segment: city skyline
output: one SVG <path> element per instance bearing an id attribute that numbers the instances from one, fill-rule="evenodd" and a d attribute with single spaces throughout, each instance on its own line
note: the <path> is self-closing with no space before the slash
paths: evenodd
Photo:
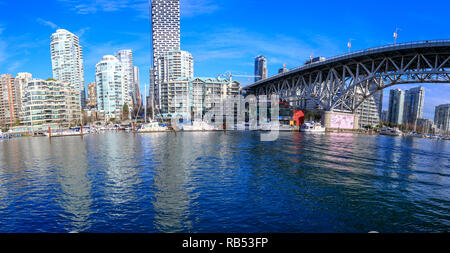
<path id="1" fill-rule="evenodd" d="M 182 49 L 191 52 L 195 60 L 196 76 L 216 76 L 229 70 L 236 74 L 253 74 L 253 60 L 256 55 L 263 54 L 267 56 L 269 76 L 273 75 L 286 63 L 288 69 L 302 65 L 311 55 L 329 57 L 347 52 L 347 43 L 349 38 L 354 38 L 351 51 L 393 43 L 392 33 L 396 27 L 400 27 L 397 43 L 412 41 L 445 38 L 446 32 L 434 25 L 449 22 L 445 19 L 421 13 L 420 8 L 413 5 L 401 6 L 405 11 L 393 17 L 388 11 L 382 12 L 378 6 L 370 7 L 381 18 L 377 21 L 360 14 L 351 14 L 334 24 L 318 19 L 313 23 L 307 22 L 317 14 L 307 13 L 300 15 L 287 15 L 300 7 L 300 3 L 293 1 L 277 6 L 271 5 L 269 1 L 259 1 L 259 6 L 233 1 L 181 0 L 181 37 Z M 85 85 L 95 80 L 95 64 L 101 61 L 102 57 L 122 49 L 133 49 L 135 65 L 140 68 L 141 94 L 145 83 L 149 83 L 148 72 L 151 62 L 151 31 L 148 1 L 95 2 L 91 1 L 69 1 L 55 0 L 49 2 L 45 10 L 36 3 L 30 3 L 22 8 L 22 12 L 14 16 L 8 9 L 14 9 L 18 3 L 0 1 L 5 11 L 4 19 L 0 20 L 0 72 L 14 75 L 19 72 L 28 72 L 38 79 L 51 77 L 50 49 L 48 45 L 52 34 L 59 28 L 66 29 L 80 37 L 80 43 L 83 47 L 85 64 Z M 450 84 L 424 84 L 426 92 L 424 111 L 424 118 L 433 119 L 435 106 L 449 103 L 450 93 L 441 87 L 450 87 Z M 322 11 L 322 15 L 339 16 L 339 10 L 345 7 L 337 3 L 330 3 Z M 267 20 L 256 19 L 258 12 L 264 11 L 282 19 L 271 18 Z M 383 109 L 387 108 L 389 89 L 384 92 Z M 392 88 L 410 89 L 412 85 L 397 85 Z M 116 14 L 130 16 L 129 20 L 117 19 Z M 353 7 L 362 9 L 365 5 L 361 3 L 352 3 Z M 312 3 L 302 3 L 303 8 L 313 8 Z M 247 78 L 237 79 L 244 85 L 248 84 Z M 441 6 L 449 6 L 446 2 L 440 1 Z M 33 15 L 36 8 L 43 11 Z M 393 3 L 393 8 L 402 3 Z M 233 15 L 222 15 L 231 11 Z M 416 20 L 415 14 L 422 14 Z M 18 18 L 22 22 L 15 22 Z M 402 16 L 404 21 L 399 21 Z"/>

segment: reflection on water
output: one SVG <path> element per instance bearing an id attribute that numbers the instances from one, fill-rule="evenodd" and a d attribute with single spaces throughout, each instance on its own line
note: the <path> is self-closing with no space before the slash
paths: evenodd
<path id="1" fill-rule="evenodd" d="M 174 138 L 174 136 L 165 134 L 159 134 L 155 135 L 148 135 L 144 138 L 149 138 L 158 158 L 155 168 L 155 177 L 154 181 L 155 195 L 152 204 L 155 212 L 154 225 L 158 232 L 177 232 L 190 231 L 192 228 L 189 219 L 189 211 L 190 199 L 187 184 L 190 180 L 190 174 L 192 169 L 192 165 L 196 158 L 196 151 L 191 149 L 194 138 Z"/>
<path id="2" fill-rule="evenodd" d="M 324 134 L 280 133 L 280 138 L 273 142 L 260 142 L 257 132 L 219 132 L 214 133 L 160 133 L 139 135 L 120 133 L 58 138 L 26 138 L 0 141 L 0 232 L 261 232 L 365 232 L 373 230 L 384 232 L 450 232 L 450 142 L 413 138 L 403 138 L 349 134 Z"/>
<path id="3" fill-rule="evenodd" d="M 91 209 L 92 202 L 91 189 L 91 182 L 88 177 L 87 154 L 86 150 L 81 140 L 77 140 L 67 143 L 62 139 L 52 140 L 49 156 L 53 157 L 65 157 L 56 163 L 40 167 L 44 168 L 50 166 L 55 166 L 55 174 L 56 180 L 60 187 L 60 193 L 56 199 L 57 202 L 64 211 L 59 214 L 63 219 L 69 221 L 66 227 L 66 231 L 74 231 L 79 232 L 88 231 L 91 225 L 89 218 L 93 212 Z"/>

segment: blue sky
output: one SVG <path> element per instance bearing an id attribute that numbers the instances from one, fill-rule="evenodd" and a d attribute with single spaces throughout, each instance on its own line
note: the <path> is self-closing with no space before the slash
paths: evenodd
<path id="1" fill-rule="evenodd" d="M 195 62 L 194 68 L 196 76 L 215 76 L 230 71 L 235 74 L 252 75 L 255 55 L 264 54 L 268 59 L 269 76 L 275 74 L 285 63 L 289 69 L 301 65 L 310 55 L 329 57 L 347 52 L 347 41 L 352 38 L 352 51 L 392 43 L 394 28 L 400 28 L 398 42 L 438 39 L 450 39 L 450 20 L 447 15 L 450 5 L 449 0 L 410 1 L 314 1 L 292 0 L 281 1 L 257 0 L 181 0 L 181 48 L 193 54 Z M 121 49 L 130 49 L 134 51 L 135 65 L 139 67 L 141 72 L 141 89 L 148 81 L 148 71 L 151 60 L 151 33 L 148 0 L 0 0 L 0 73 L 31 72 L 36 78 L 47 78 L 52 76 L 50 54 L 50 36 L 58 28 L 64 28 L 78 35 L 84 50 L 86 84 L 95 80 L 95 64 L 99 62 L 103 55 L 112 54 Z M 450 85 L 442 84 L 437 85 L 427 84 L 424 112 L 426 118 L 433 118 L 435 105 L 450 103 Z M 248 83 L 248 78 L 241 78 L 243 85 Z M 385 101 L 387 101 L 389 91 L 385 89 Z M 405 89 L 414 86 L 394 86 Z"/>

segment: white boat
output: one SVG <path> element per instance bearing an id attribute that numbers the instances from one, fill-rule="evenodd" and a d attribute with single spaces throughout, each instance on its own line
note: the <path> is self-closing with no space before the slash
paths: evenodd
<path id="1" fill-rule="evenodd" d="M 409 137 L 424 138 L 425 138 L 425 135 L 423 134 L 412 132 L 408 134 Z"/>
<path id="2" fill-rule="evenodd" d="M 165 132 L 169 130 L 167 126 L 161 126 L 160 127 L 159 122 L 155 121 L 153 122 L 143 124 L 139 130 L 137 130 L 138 133 L 142 133 L 157 132 Z"/>
<path id="3" fill-rule="evenodd" d="M 65 130 L 67 131 L 57 131 L 53 132 L 52 130 L 51 134 L 47 132 L 44 133 L 44 136 L 51 137 L 58 137 L 75 136 L 81 136 L 81 132 L 73 131 L 69 131 Z M 82 134 L 86 134 L 88 133 L 84 133 Z"/>
<path id="4" fill-rule="evenodd" d="M 275 123 L 269 123 L 261 124 L 260 130 L 263 131 L 294 131 L 294 126 L 289 125 L 279 124 L 279 122 Z"/>
<path id="5" fill-rule="evenodd" d="M 218 127 L 214 126 L 202 121 L 195 121 L 191 124 L 182 124 L 178 126 L 182 131 L 218 131 L 219 129 Z"/>
<path id="6" fill-rule="evenodd" d="M 300 127 L 300 131 L 303 132 L 314 132 L 312 133 L 319 132 L 325 132 L 326 130 L 326 128 L 322 127 L 322 125 L 320 123 L 308 122 L 306 123 L 305 123 Z"/>
<path id="7" fill-rule="evenodd" d="M 393 136 L 403 136 L 403 132 L 401 131 L 397 128 L 385 128 L 385 127 L 380 129 L 380 134 L 384 135 Z"/>

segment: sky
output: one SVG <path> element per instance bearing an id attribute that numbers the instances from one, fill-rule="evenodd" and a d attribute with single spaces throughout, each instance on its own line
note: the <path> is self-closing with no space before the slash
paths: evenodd
<path id="1" fill-rule="evenodd" d="M 311 56 L 333 57 L 347 52 L 347 42 L 352 38 L 352 50 L 359 50 L 393 43 L 393 32 L 399 27 L 398 43 L 404 42 L 437 39 L 450 39 L 450 20 L 448 16 L 450 1 L 446 0 L 410 1 L 371 1 L 235 0 L 181 0 L 181 49 L 191 52 L 194 58 L 194 75 L 201 77 L 216 77 L 229 71 L 236 75 L 254 75 L 254 57 L 261 54 L 267 56 L 269 76 L 275 74 L 285 63 L 289 69 L 300 66 Z M 45 79 L 52 77 L 50 53 L 50 36 L 59 28 L 67 29 L 78 36 L 84 53 L 85 84 L 95 81 L 95 65 L 106 55 L 113 55 L 120 49 L 132 49 L 134 54 L 134 65 L 140 68 L 141 91 L 149 81 L 149 70 L 151 63 L 151 30 L 148 0 L 0 0 L 0 73 L 16 74 L 20 72 L 31 72 L 35 78 Z M 450 103 L 450 84 L 426 84 L 424 117 L 433 119 L 435 105 Z M 389 89 L 384 90 L 384 108 L 387 108 Z M 408 89 L 418 85 L 401 85 L 392 88 Z M 244 85 L 249 84 L 248 78 L 235 78 Z"/>

